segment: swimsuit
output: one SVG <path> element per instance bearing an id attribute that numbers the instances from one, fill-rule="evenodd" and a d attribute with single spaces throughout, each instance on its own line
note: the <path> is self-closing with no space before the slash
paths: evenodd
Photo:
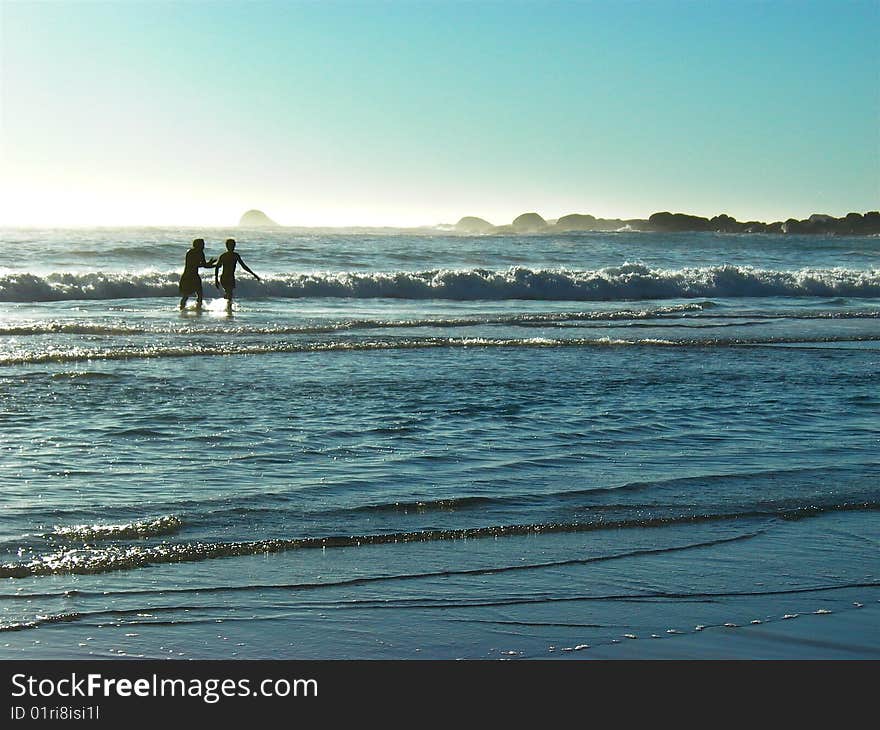
<path id="1" fill-rule="evenodd" d="M 198 273 L 192 274 L 185 272 L 181 277 L 179 284 L 179 292 L 181 297 L 189 296 L 192 294 L 198 294 L 202 293 L 202 280 Z"/>

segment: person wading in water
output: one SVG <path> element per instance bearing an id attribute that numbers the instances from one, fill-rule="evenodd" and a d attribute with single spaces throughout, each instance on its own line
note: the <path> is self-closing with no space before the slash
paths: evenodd
<path id="1" fill-rule="evenodd" d="M 260 277 L 247 266 L 239 254 L 235 252 L 236 243 L 234 239 L 228 239 L 225 243 L 227 251 L 222 254 L 217 261 L 215 271 L 215 285 L 218 289 L 222 287 L 227 304 L 227 311 L 231 311 L 233 300 L 233 291 L 235 287 L 235 271 L 237 264 L 241 264 L 242 268 L 252 275 L 257 281 L 261 281 Z"/>
<path id="2" fill-rule="evenodd" d="M 199 272 L 199 268 L 215 268 L 215 258 L 206 261 L 204 253 L 205 241 L 200 238 L 193 240 L 192 247 L 186 254 L 185 261 L 185 267 L 179 282 L 179 292 L 181 297 L 179 306 L 181 310 L 185 309 L 188 298 L 194 294 L 197 298 L 197 308 L 202 308 L 203 294 L 202 282 Z"/>

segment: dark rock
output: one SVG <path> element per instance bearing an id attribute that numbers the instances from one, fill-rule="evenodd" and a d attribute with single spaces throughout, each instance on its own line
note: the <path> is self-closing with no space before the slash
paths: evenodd
<path id="1" fill-rule="evenodd" d="M 720 214 L 710 219 L 682 213 L 659 212 L 651 215 L 649 219 L 604 219 L 585 214 L 567 214 L 551 224 L 536 213 L 529 213 L 518 216 L 512 224 L 494 227 L 485 220 L 470 216 L 463 218 L 453 227 L 458 231 L 472 233 L 514 234 L 541 232 L 607 231 L 624 230 L 664 232 L 688 232 L 711 231 L 723 233 L 752 233 L 818 235 L 880 235 L 880 211 L 870 211 L 863 214 L 854 211 L 839 219 L 827 214 L 813 214 L 804 220 L 792 219 L 768 223 L 757 221 L 739 222 L 730 215 Z"/>
<path id="2" fill-rule="evenodd" d="M 640 219 L 633 219 L 629 220 L 596 218 L 588 214 L 570 214 L 562 217 L 557 220 L 554 227 L 556 231 L 564 232 L 585 231 L 615 231 L 627 228 L 634 230 L 648 230 L 647 221 Z"/>
<path id="3" fill-rule="evenodd" d="M 554 227 L 560 231 L 584 231 L 599 230 L 597 227 L 597 220 L 594 216 L 587 214 L 569 214 L 559 218 L 556 222 Z"/>
<path id="4" fill-rule="evenodd" d="M 840 221 L 832 216 L 825 214 L 812 214 L 809 218 L 801 222 L 802 232 L 812 234 L 831 234 L 844 232 L 841 225 L 842 219 Z"/>
<path id="5" fill-rule="evenodd" d="M 870 235 L 880 233 L 880 213 L 873 211 L 863 215 L 858 213 L 849 213 L 842 221 L 842 227 L 845 228 L 845 233 L 856 235 Z"/>
<path id="6" fill-rule="evenodd" d="M 721 214 L 714 217 L 709 221 L 710 223 L 711 229 L 717 232 L 732 233 L 742 232 L 745 228 L 745 224 L 741 224 L 734 218 L 726 214 Z"/>
<path id="7" fill-rule="evenodd" d="M 862 227 L 860 231 L 861 234 L 870 235 L 880 234 L 880 212 L 876 211 L 871 211 L 864 214 L 863 219 Z"/>
<path id="8" fill-rule="evenodd" d="M 708 231 L 713 229 L 708 218 L 679 213 L 675 214 L 667 212 L 659 212 L 650 216 L 648 220 L 651 229 L 656 231 L 671 232 L 702 231 Z"/>

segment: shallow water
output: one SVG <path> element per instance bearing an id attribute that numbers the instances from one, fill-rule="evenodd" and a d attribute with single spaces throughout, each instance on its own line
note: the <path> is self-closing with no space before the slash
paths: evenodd
<path id="1" fill-rule="evenodd" d="M 25 656 L 346 657 L 779 656 L 876 657 L 880 649 L 877 614 L 880 333 L 880 239 L 625 233 L 519 237 L 300 235 L 283 232 L 106 229 L 2 232 L 0 286 L 0 650 Z M 177 312 L 176 282 L 189 239 L 202 234 L 214 256 L 226 235 L 237 235 L 241 255 L 266 281 L 240 280 L 234 312 L 227 314 L 206 274 L 206 308 Z"/>

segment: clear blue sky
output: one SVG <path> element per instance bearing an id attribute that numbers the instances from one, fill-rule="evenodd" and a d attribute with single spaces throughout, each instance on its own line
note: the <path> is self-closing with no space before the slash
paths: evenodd
<path id="1" fill-rule="evenodd" d="M 32 2 L 0 0 L 2 29 L 2 178 L 0 224 L 228 224 L 252 206 L 289 225 L 381 224 L 411 225 L 453 222 L 466 213 L 501 223 L 532 209 L 549 218 L 571 212 L 639 218 L 659 209 L 767 220 L 823 212 L 837 215 L 880 208 L 880 1 L 674 0 L 550 2 L 363 1 L 355 2 L 200 1 Z"/>

